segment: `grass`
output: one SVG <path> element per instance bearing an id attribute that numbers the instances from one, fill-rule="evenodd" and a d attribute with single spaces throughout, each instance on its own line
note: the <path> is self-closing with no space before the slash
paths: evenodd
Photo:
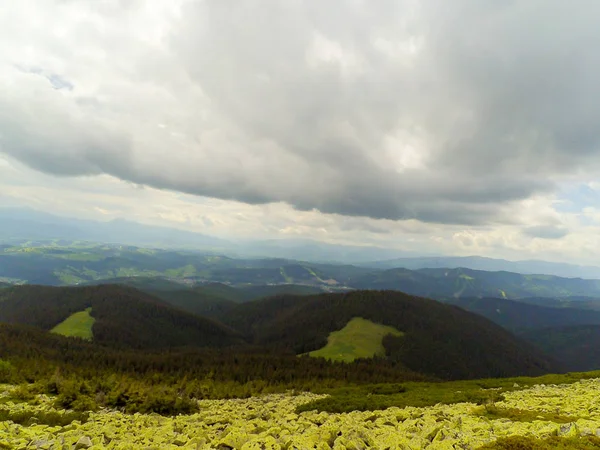
<path id="1" fill-rule="evenodd" d="M 64 284 L 69 285 L 74 285 L 80 283 L 85 282 L 86 280 L 71 273 L 67 271 L 62 271 L 56 270 L 58 271 L 54 271 L 54 275 Z"/>
<path id="2" fill-rule="evenodd" d="M 183 267 L 172 269 L 168 269 L 164 272 L 167 277 L 176 278 L 181 278 L 190 277 L 196 275 L 197 270 L 193 265 L 189 264 Z"/>
<path id="3" fill-rule="evenodd" d="M 77 337 L 88 340 L 92 340 L 93 336 L 92 327 L 95 321 L 91 314 L 92 307 L 87 309 L 73 314 L 52 329 L 51 332 L 54 333 L 69 337 Z"/>
<path id="4" fill-rule="evenodd" d="M 285 281 L 287 283 L 292 283 L 293 281 L 293 279 L 288 276 L 285 271 L 283 267 L 280 267 L 280 273 L 282 277 Z"/>
<path id="5" fill-rule="evenodd" d="M 69 425 L 76 420 L 84 424 L 89 418 L 89 414 L 87 413 L 68 411 L 64 412 L 50 411 L 30 411 L 26 410 L 12 411 L 8 408 L 0 407 L 0 422 L 11 421 L 17 424 L 26 426 L 35 425 L 43 425 L 63 427 Z"/>
<path id="6" fill-rule="evenodd" d="M 505 418 L 515 422 L 515 421 L 524 422 L 531 422 L 537 420 L 551 421 L 557 423 L 568 423 L 575 422 L 581 418 L 577 417 L 568 416 L 557 413 L 551 413 L 543 411 L 526 410 L 515 408 L 509 408 L 499 407 L 493 404 L 489 404 L 484 406 L 479 410 L 478 414 L 491 420 Z"/>
<path id="7" fill-rule="evenodd" d="M 329 360 L 341 362 L 351 362 L 359 358 L 370 358 L 385 354 L 385 350 L 382 343 L 383 338 L 387 335 L 402 336 L 401 332 L 392 327 L 381 325 L 359 317 L 350 320 L 346 326 L 341 330 L 330 333 L 327 345 L 321 349 L 308 353 L 312 357 L 321 357 Z"/>
<path id="8" fill-rule="evenodd" d="M 486 406 L 485 410 L 480 413 L 492 416 L 509 417 L 513 420 L 520 416 L 523 421 L 535 420 L 535 417 L 525 417 L 525 413 L 518 410 L 506 410 L 495 407 L 494 403 L 504 399 L 503 393 L 523 389 L 542 384 L 550 385 L 569 384 L 577 382 L 583 379 L 600 378 L 600 371 L 546 375 L 538 377 L 522 377 L 441 382 L 406 382 L 396 386 L 393 391 L 382 393 L 377 385 L 367 385 L 317 390 L 318 393 L 331 395 L 325 398 L 304 404 L 298 407 L 297 412 L 314 410 L 335 413 L 386 409 L 390 407 L 396 407 L 403 408 L 409 406 L 421 407 L 432 406 L 439 403 L 448 404 L 467 402 Z M 547 420 L 560 421 L 567 418 L 560 416 Z M 536 411 L 535 416 L 544 415 Z"/>

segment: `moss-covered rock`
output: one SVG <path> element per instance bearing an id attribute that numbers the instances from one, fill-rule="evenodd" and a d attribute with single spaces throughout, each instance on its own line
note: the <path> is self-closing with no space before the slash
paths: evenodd
<path id="1" fill-rule="evenodd" d="M 298 405 L 320 397 L 313 394 L 292 395 L 270 395 L 258 398 L 213 401 L 202 400 L 198 413 L 167 418 L 154 414 L 127 414 L 116 411 L 102 410 L 90 413 L 87 421 L 73 420 L 68 424 L 18 423 L 8 420 L 0 425 L 0 442 L 7 448 L 74 448 L 86 436 L 94 449 L 108 448 L 213 449 L 295 449 L 316 448 L 324 450 L 381 448 L 445 450 L 455 448 L 474 448 L 495 443 L 510 442 L 511 437 L 522 436 L 529 442 L 547 443 L 550 438 L 563 438 L 565 442 L 585 442 L 589 446 L 600 431 L 600 411 L 594 407 L 600 395 L 600 381 L 587 380 L 570 385 L 555 386 L 551 385 L 507 393 L 505 399 L 494 406 L 500 410 L 525 411 L 531 420 L 511 420 L 510 416 L 500 417 L 482 415 L 480 406 L 469 403 L 423 407 L 391 408 L 384 410 L 334 414 L 312 411 L 298 414 L 294 412 Z M 56 409 L 54 398 L 39 395 L 34 403 L 5 401 L 2 406 L 14 414 L 28 414 L 33 417 L 51 414 L 66 415 L 67 411 Z M 552 417 L 571 417 L 577 419 L 570 422 L 552 421 Z M 10 395 L 8 387 L 3 395 Z"/>

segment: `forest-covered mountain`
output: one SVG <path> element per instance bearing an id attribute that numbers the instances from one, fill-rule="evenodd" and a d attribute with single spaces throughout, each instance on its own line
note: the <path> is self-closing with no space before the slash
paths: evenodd
<path id="1" fill-rule="evenodd" d="M 291 348 L 298 354 L 309 352 L 324 346 L 330 333 L 343 328 L 353 317 L 361 317 L 373 322 L 393 327 L 404 333 L 402 337 L 387 336 L 384 340 L 387 358 L 398 361 L 413 371 L 435 375 L 441 378 L 471 378 L 476 372 L 485 376 L 507 376 L 524 370 L 528 373 L 540 373 L 550 370 L 557 370 L 557 366 L 526 343 L 516 338 L 500 327 L 479 316 L 453 306 L 392 291 L 354 291 L 343 294 L 325 294 L 302 297 L 292 296 L 279 296 L 239 305 L 227 312 L 222 318 L 224 322 L 243 333 L 253 344 L 277 348 Z"/>
<path id="2" fill-rule="evenodd" d="M 600 368 L 600 311 L 592 308 L 598 308 L 597 302 L 581 299 L 574 302 L 552 301 L 552 299 L 525 299 L 525 302 L 494 298 L 466 298 L 452 300 L 453 304 L 487 318 L 500 325 L 536 346 L 562 363 L 571 371 L 596 370 Z M 579 305 L 589 307 L 586 309 L 580 308 Z M 540 306 L 543 304 L 550 304 L 553 306 Z"/>
<path id="3" fill-rule="evenodd" d="M 406 373 L 419 373 L 444 379 L 491 377 L 518 375 L 534 375 L 561 370 L 560 366 L 532 347 L 486 319 L 453 306 L 396 292 L 356 291 L 345 294 L 325 294 L 304 296 L 282 295 L 235 305 L 221 315 L 221 323 L 175 309 L 155 298 L 130 287 L 111 285 L 79 287 L 50 287 L 27 285 L 0 290 L 0 322 L 29 326 L 45 331 L 50 330 L 74 313 L 90 308 L 93 318 L 93 343 L 105 347 L 125 349 L 149 349 L 187 347 L 193 348 L 222 347 L 236 348 L 263 349 L 258 352 L 296 355 L 316 350 L 326 344 L 329 334 L 344 327 L 352 318 L 359 317 L 384 325 L 389 325 L 402 332 L 404 336 L 384 338 L 385 358 L 379 362 Z"/>
<path id="4" fill-rule="evenodd" d="M 571 371 L 584 371 L 597 370 L 600 366 L 600 325 L 596 324 L 586 325 L 560 326 L 531 330 L 521 333 L 520 336 L 563 363 Z"/>
<path id="5" fill-rule="evenodd" d="M 451 300 L 450 303 L 487 318 L 507 329 L 516 333 L 546 328 L 582 325 L 600 325 L 600 311 L 591 310 L 572 307 L 551 307 L 531 304 L 523 302 L 497 298 L 461 298 Z"/>
<path id="6" fill-rule="evenodd" d="M 233 330 L 215 321 L 170 307 L 152 296 L 132 288 L 115 285 L 107 285 L 83 287 L 56 287 L 29 285 L 22 285 L 0 290 L 0 322 L 32 326 L 48 332 L 73 314 L 91 308 L 91 316 L 96 320 L 93 324 L 93 338 L 95 343 L 116 348 L 149 349 L 190 346 L 195 347 L 219 347 L 235 345 L 243 342 L 240 335 Z"/>

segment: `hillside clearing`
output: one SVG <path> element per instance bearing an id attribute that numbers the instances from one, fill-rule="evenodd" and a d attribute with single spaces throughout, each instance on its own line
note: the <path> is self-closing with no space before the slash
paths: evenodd
<path id="1" fill-rule="evenodd" d="M 93 340 L 93 334 L 92 327 L 95 321 L 95 320 L 91 315 L 92 308 L 90 307 L 84 310 L 73 314 L 52 329 L 51 332 L 54 333 L 69 337 L 77 337 L 88 340 Z"/>
<path id="2" fill-rule="evenodd" d="M 342 329 L 338 331 L 331 332 L 328 338 L 328 342 L 326 346 L 318 350 L 308 353 L 312 357 L 321 357 L 329 360 L 343 362 L 351 362 L 359 358 L 371 358 L 385 355 L 385 350 L 382 343 L 383 338 L 387 335 L 401 336 L 404 334 L 393 327 L 381 325 L 359 317 L 355 317 L 349 321 L 347 325 Z"/>

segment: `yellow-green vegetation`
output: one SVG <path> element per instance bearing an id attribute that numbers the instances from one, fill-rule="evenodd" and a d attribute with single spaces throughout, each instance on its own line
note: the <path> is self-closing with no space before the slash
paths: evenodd
<path id="1" fill-rule="evenodd" d="M 504 290 L 500 289 L 499 291 L 503 299 L 504 297 L 506 300 L 507 296 Z"/>
<path id="2" fill-rule="evenodd" d="M 530 422 L 536 420 L 543 420 L 562 423 L 576 422 L 579 418 L 577 417 L 561 415 L 558 411 L 551 412 L 539 411 L 525 410 L 517 408 L 505 408 L 499 407 L 494 404 L 487 404 L 481 407 L 480 411 L 481 415 L 490 419 L 495 419 L 506 418 L 512 421 Z"/>
<path id="3" fill-rule="evenodd" d="M 463 279 L 468 280 L 470 281 L 476 279 L 473 277 L 465 274 L 461 274 L 460 273 L 459 278 Z"/>
<path id="4" fill-rule="evenodd" d="M 323 282 L 323 280 L 316 274 L 312 268 L 303 266 L 315 279 L 321 282 Z"/>
<path id="5" fill-rule="evenodd" d="M 91 315 L 92 308 L 88 308 L 83 311 L 78 312 L 73 314 L 52 329 L 51 332 L 65 336 L 72 337 L 77 337 L 88 340 L 93 340 L 93 334 L 92 327 L 95 321 L 95 320 Z"/>
<path id="6" fill-rule="evenodd" d="M 492 443 L 482 446 L 477 450 L 570 450 L 591 450 L 600 448 L 600 438 L 595 436 L 585 436 L 578 438 L 569 438 L 553 436 L 546 439 L 537 439 L 529 437 L 515 436 L 506 438 L 502 438 Z"/>
<path id="7" fill-rule="evenodd" d="M 341 330 L 330 333 L 327 345 L 321 349 L 308 353 L 313 357 L 320 357 L 335 361 L 351 362 L 358 358 L 371 358 L 375 356 L 382 356 L 386 353 L 382 343 L 383 338 L 387 335 L 402 336 L 401 332 L 392 327 L 377 324 L 362 318 L 357 317 L 350 320 L 346 326 Z"/>
<path id="8" fill-rule="evenodd" d="M 290 283 L 294 280 L 286 274 L 284 267 L 280 267 L 280 273 L 282 277 L 286 282 L 286 283 Z"/>
<path id="9" fill-rule="evenodd" d="M 507 393 L 525 389 L 538 385 L 560 385 L 574 383 L 587 379 L 594 379 L 600 377 L 600 371 L 593 372 L 558 374 L 553 374 L 536 377 L 522 377 L 455 381 L 447 382 L 406 382 L 401 384 L 363 385 L 321 390 L 330 396 L 301 405 L 298 411 L 304 411 L 315 410 L 339 413 L 357 410 L 376 410 L 397 407 L 403 408 L 408 406 L 423 407 L 439 404 L 471 403 L 487 406 L 491 415 L 493 406 L 498 414 L 508 413 L 500 410 L 497 402 L 504 400 Z"/>
<path id="10" fill-rule="evenodd" d="M 85 279 L 77 276 L 73 274 L 67 270 L 57 270 L 52 273 L 63 283 L 69 285 L 73 285 L 81 283 L 86 281 Z"/>
<path id="11" fill-rule="evenodd" d="M 592 449 L 599 448 L 600 416 L 597 400 L 600 395 L 600 379 L 589 379 L 571 384 L 557 385 L 538 385 L 523 390 L 506 393 L 506 398 L 495 405 L 502 410 L 529 412 L 531 420 L 513 420 L 509 417 L 492 417 L 481 414 L 481 408 L 471 402 L 448 405 L 439 404 L 428 407 L 393 407 L 378 411 L 353 411 L 348 413 L 296 412 L 298 406 L 324 397 L 314 394 L 277 394 L 233 400 L 201 400 L 197 413 L 167 417 L 151 414 L 126 414 L 119 411 L 101 410 L 77 417 L 57 407 L 53 397 L 38 394 L 32 402 L 1 401 L 11 397 L 12 386 L 0 386 L 0 400 L 5 420 L 0 428 L 0 448 L 169 448 L 197 449 L 224 448 L 248 450 L 261 448 L 278 449 L 367 449 L 479 449 L 483 450 Z M 574 418 L 569 423 L 553 421 L 552 413 Z"/>

